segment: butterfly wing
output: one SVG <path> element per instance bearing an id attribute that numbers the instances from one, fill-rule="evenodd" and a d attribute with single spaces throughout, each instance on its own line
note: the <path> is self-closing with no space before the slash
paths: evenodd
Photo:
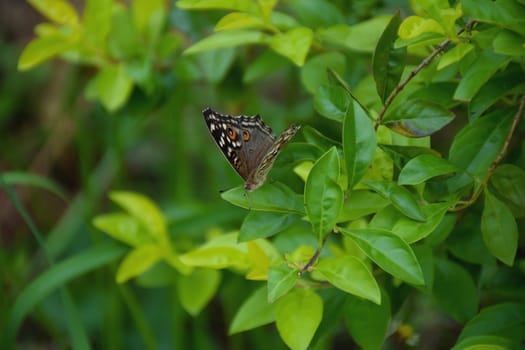
<path id="1" fill-rule="evenodd" d="M 300 128 L 301 126 L 291 125 L 279 136 L 269 148 L 262 158 L 259 164 L 249 175 L 246 180 L 245 187 L 246 190 L 250 191 L 255 189 L 262 185 L 266 179 L 267 175 L 271 169 L 278 155 L 284 146 L 287 144 Z"/>
<path id="2" fill-rule="evenodd" d="M 246 180 L 249 176 L 258 166 L 270 147 L 274 144 L 275 138 L 270 128 L 266 126 L 258 115 L 253 117 L 224 115 L 213 111 L 207 107 L 203 112 L 204 118 L 211 134 L 214 140 L 228 161 L 241 177 Z"/>

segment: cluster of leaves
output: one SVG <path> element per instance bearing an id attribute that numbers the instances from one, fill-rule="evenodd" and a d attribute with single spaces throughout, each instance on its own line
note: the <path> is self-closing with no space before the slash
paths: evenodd
<path id="1" fill-rule="evenodd" d="M 282 182 L 270 182 L 246 196 L 241 186 L 222 193 L 223 200 L 250 210 L 237 233 L 216 233 L 200 246 L 196 241 L 191 248 L 170 241 L 163 215 L 151 201 L 134 193 L 114 192 L 110 198 L 126 211 L 95 217 L 95 226 L 133 248 L 122 262 L 116 277 L 119 282 L 146 275 L 151 267 L 162 260 L 177 272 L 176 283 L 181 304 L 191 315 L 199 314 L 216 292 L 221 279 L 220 269 L 229 269 L 251 280 L 267 282 L 242 303 L 228 330 L 233 334 L 274 322 L 282 339 L 291 349 L 304 349 L 331 334 L 336 323 L 343 319 L 353 340 L 364 349 L 379 349 L 389 333 L 389 325 L 408 295 L 400 285 L 408 285 L 411 292 L 430 296 L 449 316 L 465 326 L 456 342 L 456 349 L 488 345 L 519 348 L 525 333 L 525 305 L 509 298 L 485 307 L 481 299 L 495 287 L 519 294 L 507 284 L 493 286 L 495 276 L 505 272 L 523 279 L 524 260 L 517 256 L 519 236 L 517 219 L 525 217 L 525 172 L 520 166 L 502 163 L 525 107 L 523 59 L 525 5 L 516 0 L 494 1 L 462 0 L 451 6 L 447 0 L 425 0 L 413 5 L 414 15 L 401 20 L 399 13 L 349 26 L 339 8 L 325 1 L 287 1 L 282 12 L 277 1 L 225 0 L 178 0 L 178 8 L 196 10 L 224 9 L 230 11 L 218 21 L 214 33 L 186 49 L 186 56 L 219 49 L 255 45 L 266 47 L 245 70 L 243 80 L 250 83 L 291 62 L 300 68 L 302 85 L 311 95 L 316 112 L 335 124 L 340 133 L 336 140 L 309 126 L 302 126 L 303 141 L 289 144 L 279 157 L 276 167 L 294 165 L 293 171 L 304 181 L 304 192 L 299 194 Z M 20 68 L 27 68 L 59 53 L 70 59 L 80 56 L 93 58 L 88 62 L 102 62 L 97 50 L 90 56 L 72 54 L 87 49 L 79 36 L 103 30 L 78 31 L 78 17 L 41 10 L 61 26 L 45 26 L 20 58 Z M 121 64 L 103 63 L 95 80 L 100 101 L 111 110 L 123 105 L 134 82 L 144 88 L 139 75 L 131 75 L 128 57 L 138 54 L 135 50 L 130 56 L 111 56 Z M 147 50 L 139 54 L 142 68 L 152 58 L 163 36 L 159 28 L 163 20 L 161 1 L 133 1 L 136 6 L 149 4 L 151 11 L 124 12 L 114 11 L 110 18 L 134 24 L 148 41 Z M 371 76 L 362 77 L 352 89 L 346 78 L 349 52 L 373 53 Z M 429 138 L 444 128 L 450 141 L 441 152 L 431 147 Z M 104 41 L 122 37 L 108 29 L 96 37 Z M 125 79 L 126 93 L 115 99 L 110 94 L 123 93 L 120 85 Z M 458 120 L 458 132 L 444 127 Z M 65 1 L 58 1 L 62 9 L 70 10 Z M 112 83 L 99 83 L 109 76 Z M 84 15 L 84 26 L 92 17 Z M 87 1 L 93 5 L 104 1 Z"/>

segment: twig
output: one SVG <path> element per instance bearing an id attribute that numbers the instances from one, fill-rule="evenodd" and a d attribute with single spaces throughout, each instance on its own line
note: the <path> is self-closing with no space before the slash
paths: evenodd
<path id="1" fill-rule="evenodd" d="M 396 86 L 385 102 L 383 107 L 379 113 L 374 125 L 374 129 L 377 130 L 388 108 L 391 104 L 395 98 L 418 73 L 424 68 L 430 64 L 435 57 L 439 54 L 451 43 L 451 38 L 444 41 L 426 58 L 412 71 L 408 75 L 403 82 Z M 462 34 L 465 30 L 469 30 L 473 25 L 475 21 L 471 20 L 462 28 L 458 29 L 457 35 Z"/>
<path id="2" fill-rule="evenodd" d="M 318 246 L 314 254 L 304 266 L 298 273 L 299 277 L 300 276 L 307 271 L 308 271 L 311 266 L 315 263 L 325 244 L 328 238 L 329 234 L 327 234 L 323 239 L 320 246 Z"/>
<path id="3" fill-rule="evenodd" d="M 498 164 L 499 164 L 505 155 L 508 149 L 512 137 L 519 121 L 525 110 L 525 95 L 522 96 L 518 110 L 514 116 L 512 123 L 503 145 L 500 151 L 494 160 L 491 164 L 488 170 L 475 193 L 471 197 L 469 200 L 463 203 L 459 206 L 449 209 L 449 211 L 454 212 L 462 210 L 468 207 L 474 203 L 480 195 L 483 189 L 488 182 Z"/>

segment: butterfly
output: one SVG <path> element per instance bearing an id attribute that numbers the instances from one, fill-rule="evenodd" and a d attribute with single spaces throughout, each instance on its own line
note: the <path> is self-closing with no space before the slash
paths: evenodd
<path id="1" fill-rule="evenodd" d="M 245 181 L 244 187 L 247 191 L 251 191 L 261 186 L 265 181 L 267 175 L 271 169 L 276 158 L 283 147 L 287 144 L 300 128 L 300 126 L 294 125 L 289 126 L 277 139 L 271 129 L 264 123 L 259 115 L 251 116 L 240 116 L 224 115 L 207 108 L 202 112 L 209 130 L 214 140 L 232 166 Z"/>

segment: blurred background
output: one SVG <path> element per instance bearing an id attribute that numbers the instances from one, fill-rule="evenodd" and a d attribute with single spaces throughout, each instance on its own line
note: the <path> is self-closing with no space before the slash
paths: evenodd
<path id="1" fill-rule="evenodd" d="M 5 327 L 9 321 L 8 309 L 26 285 L 49 267 L 49 260 L 58 261 L 77 255 L 88 247 L 113 241 L 91 225 L 92 217 L 115 209 L 108 199 L 108 191 L 129 190 L 145 194 L 156 202 L 168 219 L 170 235 L 182 246 L 200 242 L 214 230 L 228 231 L 238 228 L 247 212 L 221 200 L 220 191 L 242 184 L 242 179 L 231 169 L 208 133 L 201 112 L 206 106 L 227 114 L 260 114 L 277 134 L 291 123 L 310 125 L 335 139 L 340 132 L 336 123 L 315 116 L 312 96 L 305 86 L 300 70 L 284 58 L 257 46 L 213 50 L 194 55 L 181 55 L 184 49 L 213 32 L 213 28 L 225 11 L 190 11 L 178 9 L 172 1 L 166 2 L 166 22 L 162 29 L 163 46 L 148 58 L 148 66 L 144 70 L 137 64 L 136 75 L 144 74 L 143 85 L 134 87 L 123 105 L 110 109 L 93 96 L 91 82 L 97 71 L 97 67 L 71 58 L 46 61 L 22 72 L 16 68 L 22 51 L 35 36 L 35 26 L 46 20 L 26 1 L 0 0 L 0 172 L 18 176 L 18 185 L 11 186 L 13 193 L 0 191 L 0 326 Z M 118 286 L 114 277 L 118 262 L 83 275 L 67 285 L 94 348 L 113 349 L 245 349 L 285 349 L 273 324 L 228 337 L 228 326 L 241 301 L 262 284 L 246 281 L 241 277 L 225 270 L 219 292 L 202 312 L 193 318 L 181 308 L 173 287 L 163 281 L 143 279 Z M 61 349 L 70 347 L 62 292 L 55 292 L 33 308 L 17 333 L 17 349 Z M 336 0 L 329 2 L 339 10 L 345 23 L 352 24 L 380 14 L 392 14 L 395 8 L 407 12 L 408 1 Z M 345 51 L 345 81 L 355 85 L 369 72 L 371 52 Z M 341 325 L 334 325 L 335 337 L 316 340 L 318 348 L 356 348 Z M 457 324 L 438 314 L 427 318 L 428 330 L 438 323 L 453 335 L 458 333 Z M 275 177 L 285 177 L 289 185 L 302 190 L 302 181 L 292 173 L 280 173 L 277 166 Z M 270 56 L 271 67 L 257 70 L 252 63 L 262 54 Z M 424 338 L 430 343 L 449 344 L 448 336 L 429 333 Z M 32 234 L 31 225 L 42 235 L 46 252 Z M 70 0 L 80 14 L 85 6 L 84 1 Z M 417 311 L 426 310 L 425 302 L 414 300 Z M 26 174 L 39 175 L 50 182 L 43 184 Z M 115 56 L 119 58 L 119 47 L 113 47 Z M 403 336 L 412 337 L 410 327 Z M 122 1 L 124 10 L 131 1 Z"/>

